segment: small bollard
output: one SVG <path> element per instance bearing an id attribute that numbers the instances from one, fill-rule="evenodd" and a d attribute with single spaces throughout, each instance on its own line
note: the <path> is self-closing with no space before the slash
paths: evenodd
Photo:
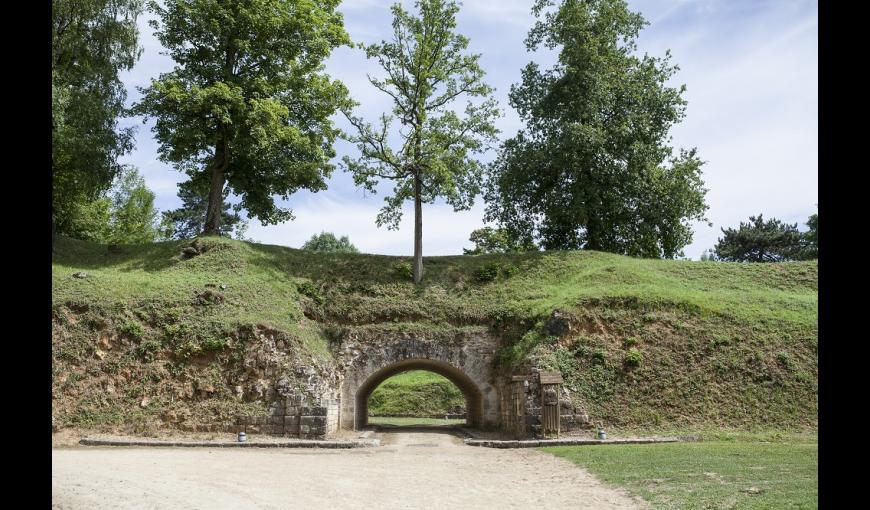
<path id="1" fill-rule="evenodd" d="M 597 438 L 600 440 L 605 440 L 606 438 L 606 434 L 604 428 L 600 427 L 599 427 L 597 431 Z"/>
<path id="2" fill-rule="evenodd" d="M 243 431 L 238 433 L 238 442 L 245 442 L 246 440 L 246 433 Z"/>

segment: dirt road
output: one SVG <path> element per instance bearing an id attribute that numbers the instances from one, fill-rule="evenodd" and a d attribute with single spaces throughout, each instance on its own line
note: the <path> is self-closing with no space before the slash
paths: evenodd
<path id="1" fill-rule="evenodd" d="M 465 446 L 458 437 L 436 432 L 397 432 L 382 435 L 382 447 L 348 450 L 239 449 L 201 448 L 86 448 L 54 449 L 52 455 L 52 508 L 65 509 L 173 508 L 196 509 L 315 509 L 415 509 L 552 508 L 627 509 L 641 506 L 623 492 L 604 485 L 583 470 L 566 461 L 529 449 L 503 450 Z"/>

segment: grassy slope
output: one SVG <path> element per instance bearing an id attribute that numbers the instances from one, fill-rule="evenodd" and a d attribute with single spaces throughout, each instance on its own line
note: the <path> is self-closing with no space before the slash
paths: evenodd
<path id="1" fill-rule="evenodd" d="M 818 507 L 818 445 L 815 437 L 797 437 L 775 438 L 744 437 L 724 438 L 707 442 L 646 445 L 620 445 L 544 448 L 543 450 L 568 459 L 586 468 L 606 481 L 621 486 L 652 503 L 654 509 L 668 509 L 739 508 L 744 509 L 792 508 L 810 509 Z"/>
<path id="2" fill-rule="evenodd" d="M 103 422 L 123 422 L 122 409 L 129 409 L 148 388 L 113 402 L 89 397 L 76 386 L 126 367 L 138 370 L 137 377 L 166 380 L 184 376 L 221 384 L 220 372 L 240 358 L 232 338 L 242 329 L 263 323 L 283 333 L 300 359 L 330 364 L 329 342 L 352 332 L 359 338 L 382 337 L 396 331 L 413 331 L 436 339 L 469 330 L 492 330 L 504 338 L 507 346 L 500 352 L 503 369 L 520 370 L 529 360 L 564 371 L 572 395 L 586 405 L 591 416 L 615 425 L 661 426 L 694 424 L 814 426 L 816 422 L 817 342 L 817 264 L 813 262 L 767 265 L 644 260 L 596 252 L 554 252 L 513 255 L 426 257 L 424 283 L 417 288 L 395 268 L 400 257 L 351 254 L 317 255 L 289 248 L 207 238 L 208 253 L 185 261 L 177 256 L 189 241 L 112 248 L 63 238 L 57 242 L 52 268 L 56 415 L 68 424 L 104 408 L 113 410 Z M 546 336 L 545 321 L 554 308 L 574 313 L 572 332 L 561 340 Z M 97 332 L 105 329 L 129 341 L 100 362 L 94 358 Z M 493 282 L 481 282 L 474 276 L 481 267 L 495 263 L 517 268 L 512 277 L 503 273 Z M 223 362 L 188 368 L 186 361 L 211 352 Z M 630 367 L 622 363 L 631 345 L 643 355 L 640 366 Z M 201 405 L 233 402 L 228 391 L 219 390 Z M 196 294 L 209 291 L 223 295 L 222 303 L 206 304 Z M 89 274 L 84 280 L 71 277 L 78 270 Z"/>
<path id="3" fill-rule="evenodd" d="M 463 412 L 466 404 L 465 399 L 460 390 L 451 382 L 443 376 L 425 371 L 409 371 L 390 378 L 385 381 L 373 391 L 369 401 L 369 412 L 371 416 L 428 417 L 434 415 L 442 415 Z"/>

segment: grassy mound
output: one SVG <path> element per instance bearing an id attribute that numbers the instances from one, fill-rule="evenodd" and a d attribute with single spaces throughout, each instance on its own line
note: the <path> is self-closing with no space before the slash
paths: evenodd
<path id="1" fill-rule="evenodd" d="M 385 381 L 373 391 L 369 401 L 369 415 L 374 416 L 417 417 L 428 417 L 464 413 L 466 405 L 465 398 L 459 389 L 451 382 L 443 376 L 428 371 L 409 371 L 390 378 Z"/>
<path id="2" fill-rule="evenodd" d="M 562 370 L 570 396 L 587 407 L 590 416 L 609 424 L 632 426 L 719 424 L 738 427 L 761 425 L 800 427 L 817 424 L 817 263 L 755 264 L 647 260 L 589 251 L 425 258 L 423 284 L 414 286 L 407 271 L 409 258 L 356 254 L 324 254 L 217 238 L 203 238 L 195 255 L 182 256 L 189 240 L 137 246 L 107 246 L 61 238 L 56 242 L 52 265 L 53 377 L 53 414 L 58 425 L 168 424 L 179 427 L 218 422 L 242 408 L 262 406 L 264 393 L 246 373 L 264 350 L 283 357 L 270 362 L 290 384 L 310 375 L 327 378 L 337 368 L 329 348 L 351 333 L 360 340 L 385 338 L 396 332 L 412 332 L 436 340 L 465 331 L 489 331 L 504 339 L 497 367 L 505 373 L 523 372 L 533 365 Z M 557 309 L 566 327 L 554 328 L 551 318 Z"/>

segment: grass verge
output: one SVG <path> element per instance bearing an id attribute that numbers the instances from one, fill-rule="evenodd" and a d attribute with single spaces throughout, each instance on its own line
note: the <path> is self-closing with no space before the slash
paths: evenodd
<path id="1" fill-rule="evenodd" d="M 800 436 L 765 435 L 781 438 L 775 442 L 759 440 L 763 437 L 754 433 L 745 437 L 736 437 L 693 443 L 564 447 L 548 447 L 541 450 L 572 461 L 609 483 L 620 486 L 649 502 L 655 509 L 813 509 L 818 507 L 818 446 L 816 438 Z"/>

